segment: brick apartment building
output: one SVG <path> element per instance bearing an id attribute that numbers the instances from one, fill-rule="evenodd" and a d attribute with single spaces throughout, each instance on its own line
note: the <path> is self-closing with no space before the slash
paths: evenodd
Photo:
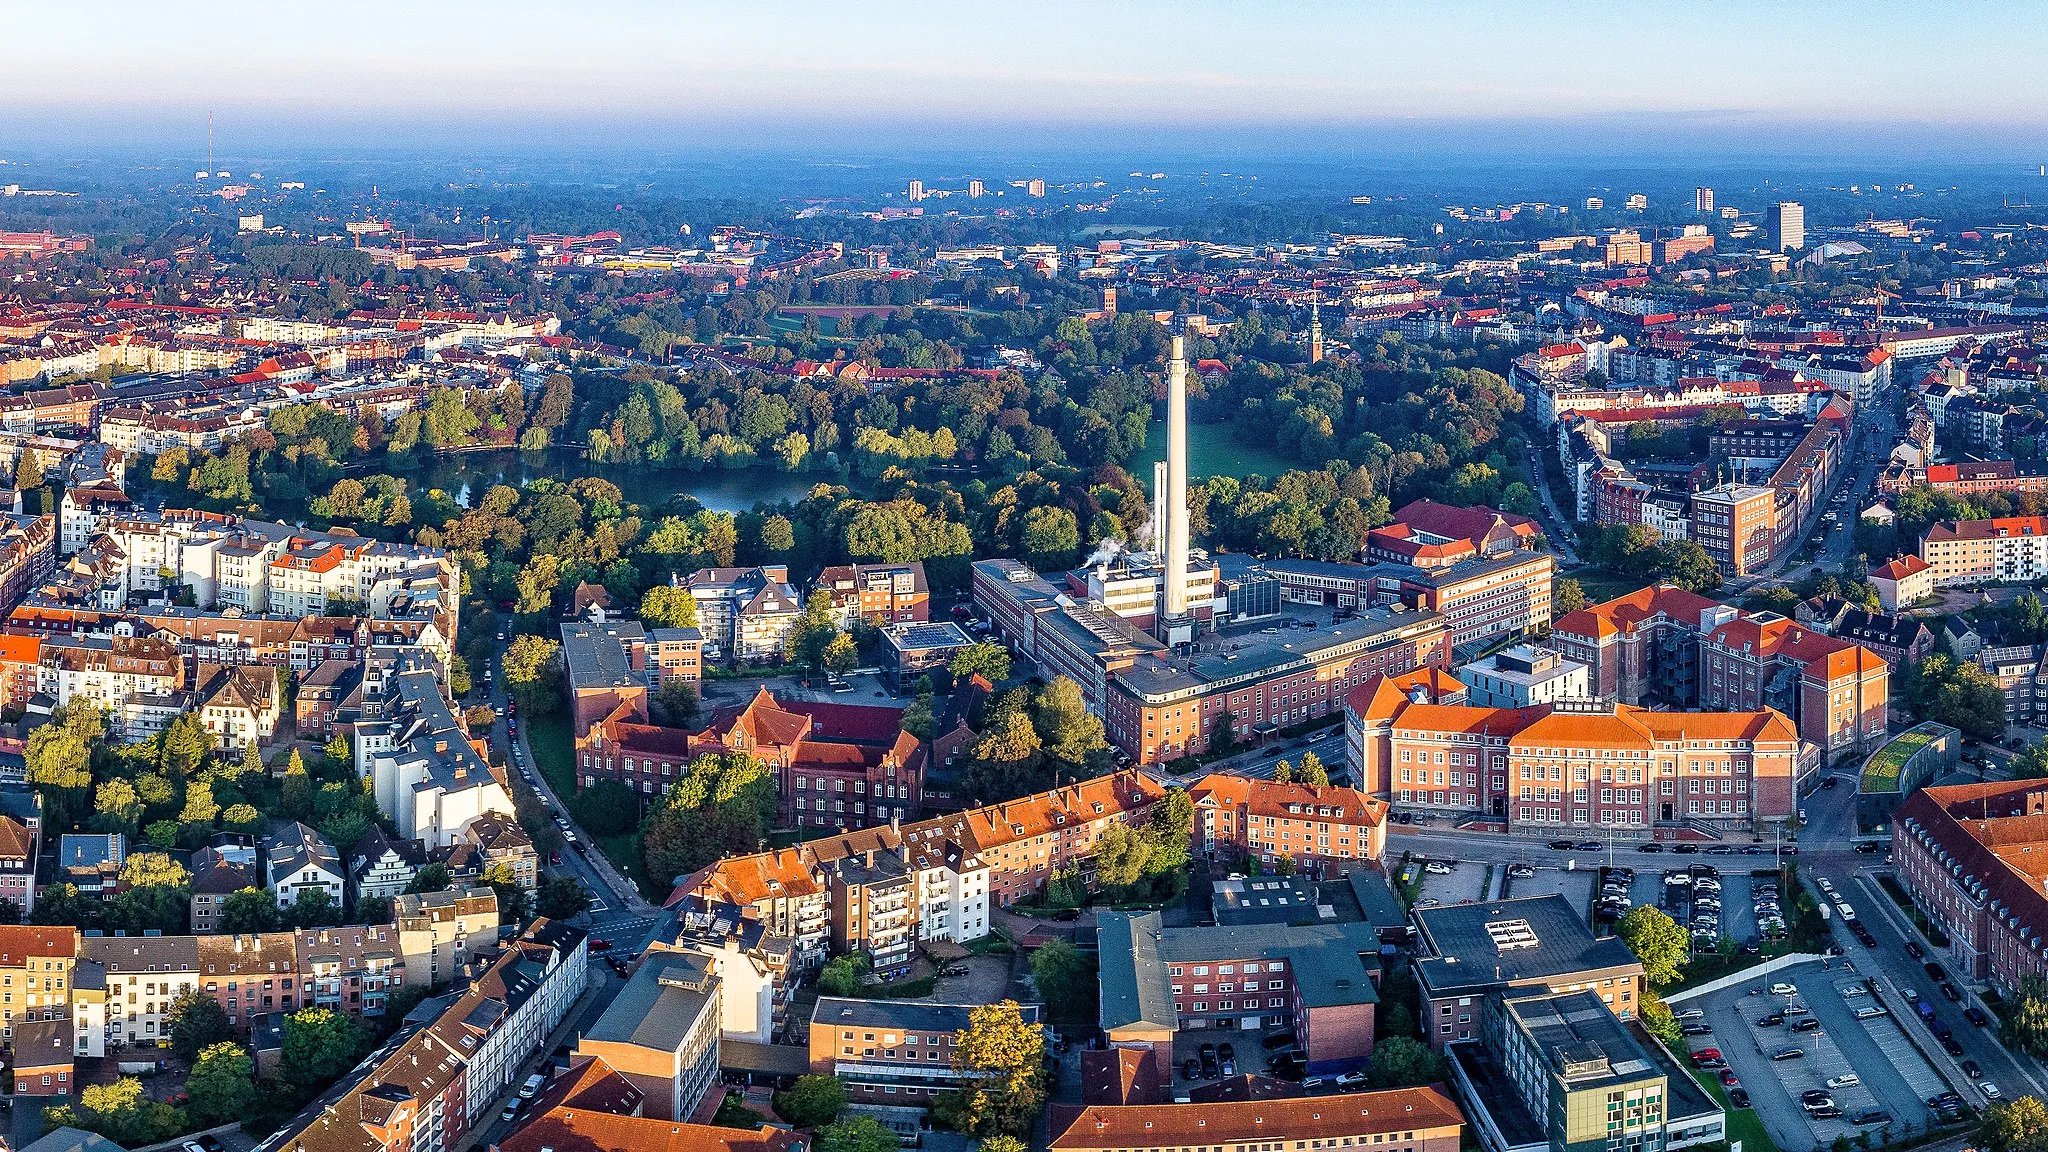
<path id="1" fill-rule="evenodd" d="M 1149 1152 L 1164 1147 L 1246 1150 L 1268 1147 L 1370 1148 L 1385 1152 L 1456 1152 L 1461 1147 L 1464 1117 L 1454 1102 L 1437 1086 L 1308 1098 L 1243 1100 L 1198 1103 L 1098 1104 L 1055 1115 L 1050 1146 L 1053 1152 Z"/>
<path id="2" fill-rule="evenodd" d="M 834 617 L 844 629 L 857 620 L 877 626 L 899 623 L 925 622 L 929 620 L 929 591 L 922 562 L 913 561 L 899 564 L 863 564 L 831 566 L 821 570 L 814 587 L 829 592 Z"/>
<path id="3" fill-rule="evenodd" d="M 1284 784 L 1225 774 L 1208 774 L 1187 787 L 1194 810 L 1194 852 L 1209 858 L 1237 861 L 1254 860 L 1269 867 L 1285 856 L 1301 870 L 1311 874 L 1348 867 L 1351 861 L 1377 860 L 1384 855 L 1388 802 L 1347 787 L 1314 787 L 1304 784 Z"/>
<path id="4" fill-rule="evenodd" d="M 1545 644 L 1565 657 L 1588 665 L 1590 690 L 1596 699 L 1634 705 L 1654 704 L 1736 711 L 1773 707 L 1792 718 L 1800 735 L 1831 760 L 1874 750 L 1884 740 L 1890 669 L 1881 656 L 1859 645 L 1770 614 L 1752 614 L 1669 585 L 1656 585 L 1560 617 Z"/>
<path id="5" fill-rule="evenodd" d="M 1828 761 L 1872 752 L 1887 739 L 1889 663 L 1867 647 L 1819 632 L 1781 617 L 1768 614 L 1726 621 L 1700 640 L 1699 706 L 1705 709 L 1743 712 L 1769 707 L 1793 717 L 1802 738 L 1816 745 Z"/>
<path id="6" fill-rule="evenodd" d="M 1920 556 L 1933 570 L 1933 583 L 1940 587 L 2004 581 L 2036 581 L 2048 576 L 2048 516 L 2022 516 L 1978 520 L 1939 522 L 1930 527 L 1921 542 Z"/>
<path id="7" fill-rule="evenodd" d="M 1987 982 L 2009 995 L 2026 975 L 2048 976 L 2048 950 L 2043 933 L 2048 920 L 2048 782 L 2021 779 L 1925 788 L 1910 795 L 1893 816 L 1892 855 L 1900 882 L 1919 911 L 1949 937 L 1948 956 L 1963 980 Z"/>
<path id="8" fill-rule="evenodd" d="M 1256 1033 L 1269 1028 L 1291 1028 L 1306 1054 L 1311 1071 L 1332 1072 L 1357 1068 L 1370 1056 L 1373 1040 L 1379 941 L 1377 931 L 1365 924 L 1289 926 L 1261 925 L 1166 928 L 1158 913 L 1103 913 L 1100 934 L 1102 991 L 1099 1023 L 1114 1048 L 1148 1047 L 1170 1070 L 1175 1035 L 1195 1032 Z"/>
<path id="9" fill-rule="evenodd" d="M 1398 808 L 1451 815 L 1478 814 L 1503 819 L 1511 829 L 1602 827 L 1646 829 L 1680 819 L 1747 825 L 1755 819 L 1787 819 L 1795 806 L 1795 782 L 1819 764 L 1818 752 L 1800 738 L 1789 719 L 1777 711 L 1658 712 L 1623 704 L 1570 700 L 1524 708 L 1484 708 L 1464 704 L 1462 684 L 1438 672 L 1381 679 L 1354 692 L 1347 706 L 1347 742 L 1363 792 L 1388 798 Z"/>

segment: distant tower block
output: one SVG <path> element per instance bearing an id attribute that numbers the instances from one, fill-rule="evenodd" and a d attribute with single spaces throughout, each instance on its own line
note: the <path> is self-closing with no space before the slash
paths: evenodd
<path id="1" fill-rule="evenodd" d="M 1029 197 L 1043 198 L 1046 194 L 1046 182 L 1042 179 L 1030 179 L 1026 186 L 1026 192 Z"/>
<path id="2" fill-rule="evenodd" d="M 979 179 L 970 179 L 967 185 L 967 194 L 972 199 L 981 198 L 985 193 L 985 186 L 983 181 Z"/>
<path id="3" fill-rule="evenodd" d="M 925 187 L 921 180 L 913 179 L 908 182 L 906 196 L 911 202 L 918 202 L 925 198 Z"/>
<path id="4" fill-rule="evenodd" d="M 1117 288 L 1113 285 L 1106 285 L 1102 290 L 1102 300 L 1101 309 L 1105 316 L 1114 318 L 1117 314 Z"/>

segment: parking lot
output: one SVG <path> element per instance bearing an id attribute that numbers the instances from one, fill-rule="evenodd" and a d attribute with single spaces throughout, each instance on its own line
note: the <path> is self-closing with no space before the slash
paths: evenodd
<path id="1" fill-rule="evenodd" d="M 1904 1035 L 1893 1004 L 1884 1003 L 1881 992 L 1868 991 L 1864 974 L 1813 962 L 1676 1004 L 1677 1011 L 1700 1010 L 1710 1034 L 1687 1037 L 1695 1058 L 1709 1048 L 1718 1051 L 1764 1127 L 1781 1148 L 1826 1147 L 1842 1136 L 1854 1142 L 1865 1131 L 1872 1142 L 1882 1142 L 1886 1128 L 1895 1139 L 1908 1122 L 1921 1131 L 1934 1119 L 1924 1101 L 1949 1087 Z"/>
<path id="2" fill-rule="evenodd" d="M 1741 945 L 1757 937 L 1757 917 L 1753 900 L 1757 879 L 1742 869 L 1742 862 L 1724 862 L 1720 865 L 1679 865 L 1665 869 L 1639 871 L 1631 893 L 1636 904 L 1651 903 L 1669 913 L 1678 923 L 1691 929 L 1702 915 L 1709 915 L 1715 926 L 1715 939 L 1729 938 Z M 1668 872 L 1713 866 L 1712 885 L 1674 884 L 1665 882 Z M 1713 946 L 1703 937 L 1694 946 Z M 1718 904 L 1718 910 L 1713 909 L 1706 899 Z"/>
<path id="3" fill-rule="evenodd" d="M 1589 911 L 1597 872 L 1580 867 L 1570 871 L 1558 867 L 1540 866 L 1534 868 L 1532 876 L 1519 876 L 1509 875 L 1506 879 L 1506 896 L 1510 898 L 1523 898 L 1554 894 L 1562 895 L 1583 915 Z"/>
<path id="4" fill-rule="evenodd" d="M 1429 872 L 1427 862 L 1417 861 L 1422 870 L 1417 906 L 1434 906 L 1422 903 L 1429 900 L 1444 905 L 1486 899 L 1485 887 L 1489 873 L 1489 866 L 1483 862 L 1454 862 L 1446 860 L 1433 862 L 1449 866 L 1449 873 Z"/>

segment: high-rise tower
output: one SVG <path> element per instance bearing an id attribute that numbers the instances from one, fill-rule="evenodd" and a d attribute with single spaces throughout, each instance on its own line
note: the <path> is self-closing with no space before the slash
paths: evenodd
<path id="1" fill-rule="evenodd" d="M 1311 364 L 1320 364 L 1324 358 L 1323 328 L 1320 321 L 1319 298 L 1312 299 L 1312 313 L 1309 337 L 1309 357 Z"/>
<path id="2" fill-rule="evenodd" d="M 1192 642 L 1196 626 L 1188 605 L 1189 540 L 1186 401 L 1186 370 L 1184 337 L 1177 335 L 1173 337 L 1168 373 L 1167 408 L 1166 548 L 1164 558 L 1164 610 L 1160 617 L 1158 639 L 1170 645 Z"/>

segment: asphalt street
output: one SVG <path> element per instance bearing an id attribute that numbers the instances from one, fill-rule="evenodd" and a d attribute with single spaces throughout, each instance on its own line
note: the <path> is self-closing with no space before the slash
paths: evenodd
<path id="1" fill-rule="evenodd" d="M 568 874 L 576 877 L 593 899 L 585 921 L 580 924 L 596 939 L 610 939 L 621 953 L 632 954 L 643 949 L 660 917 L 658 910 L 646 902 L 631 884 L 608 866 L 602 867 L 592 861 L 598 850 L 586 834 L 578 828 L 576 844 L 564 843 L 560 850 L 560 864 L 550 864 L 545 871 L 553 875 Z M 515 740 L 511 731 L 513 716 L 503 687 L 502 644 L 493 659 L 493 678 L 486 697 L 498 716 L 490 737 L 494 746 L 516 750 L 516 756 L 507 767 L 537 793 L 553 815 L 574 825 L 567 809 L 545 775 L 536 768 L 525 725 L 519 725 Z"/>

